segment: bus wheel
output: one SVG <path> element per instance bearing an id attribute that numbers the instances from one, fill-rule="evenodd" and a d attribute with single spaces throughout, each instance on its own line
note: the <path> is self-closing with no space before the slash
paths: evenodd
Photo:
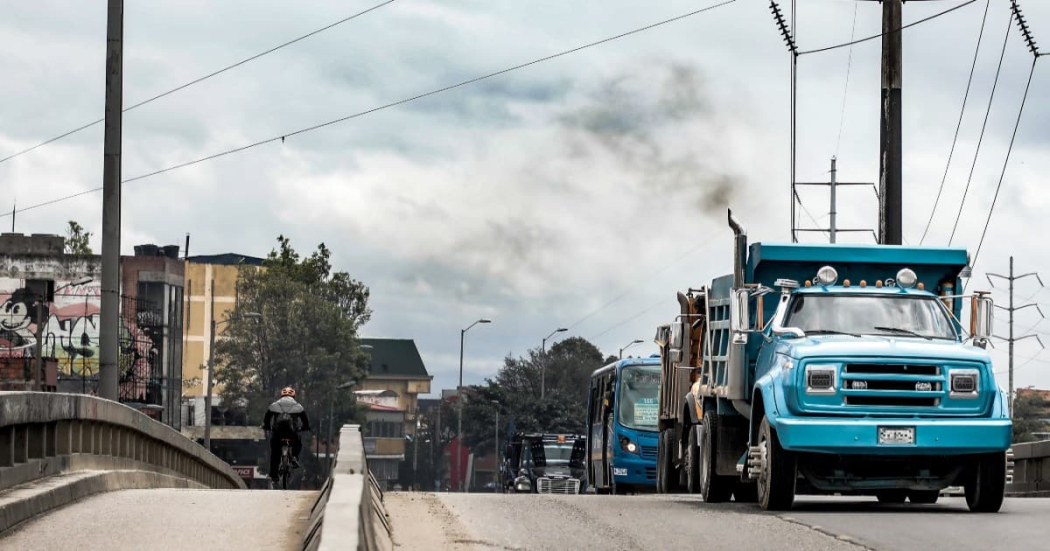
<path id="1" fill-rule="evenodd" d="M 704 414 L 702 429 L 703 435 L 699 451 L 700 459 L 700 492 L 704 501 L 708 503 L 715 503 L 727 501 L 731 498 L 735 481 L 735 477 L 718 476 L 716 469 L 717 451 L 716 447 L 718 426 L 718 417 L 716 412 L 709 411 Z"/>
<path id="2" fill-rule="evenodd" d="M 791 508 L 795 497 L 797 470 L 795 456 L 782 448 L 776 433 L 771 427 L 767 418 L 763 418 L 760 429 L 757 448 L 760 462 L 760 468 L 758 484 L 758 498 L 760 506 L 763 510 L 786 510 Z"/>
<path id="3" fill-rule="evenodd" d="M 970 479 L 965 486 L 965 495 L 967 504 L 971 512 L 998 512 L 1002 505 L 1005 491 L 1006 469 L 1006 456 L 1004 452 L 981 455 Z"/>
<path id="4" fill-rule="evenodd" d="M 689 433 L 687 440 L 687 446 L 685 462 L 686 478 L 686 491 L 691 494 L 700 493 L 700 472 L 699 443 L 697 439 L 697 431 L 695 426 L 688 426 Z"/>

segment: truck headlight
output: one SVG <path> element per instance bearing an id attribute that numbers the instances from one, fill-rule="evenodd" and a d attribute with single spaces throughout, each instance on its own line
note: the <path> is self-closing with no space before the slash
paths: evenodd
<path id="1" fill-rule="evenodd" d="M 836 392 L 837 366 L 832 364 L 816 364 L 806 366 L 805 371 L 806 394 L 828 394 Z"/>
<path id="2" fill-rule="evenodd" d="M 978 396 L 979 380 L 979 371 L 972 369 L 964 369 L 962 370 L 952 370 L 950 373 L 950 383 L 951 397 L 956 398 L 974 398 Z"/>
<path id="3" fill-rule="evenodd" d="M 620 441 L 621 449 L 629 453 L 635 454 L 638 450 L 637 444 L 632 441 L 626 437 L 621 437 Z"/>

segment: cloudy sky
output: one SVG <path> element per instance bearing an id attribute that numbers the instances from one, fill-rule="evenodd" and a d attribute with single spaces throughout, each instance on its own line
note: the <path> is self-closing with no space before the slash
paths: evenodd
<path id="1" fill-rule="evenodd" d="M 470 384 L 492 375 L 505 355 L 523 353 L 560 325 L 596 343 L 608 355 L 635 338 L 647 341 L 630 351 L 649 355 L 654 328 L 676 313 L 675 290 L 701 285 L 730 267 L 730 233 L 724 222 L 726 206 L 733 207 L 755 241 L 789 240 L 789 59 L 764 0 L 740 0 L 730 5 L 487 80 L 287 139 L 125 185 L 123 249 L 142 243 L 178 244 L 191 232 L 191 254 L 234 252 L 263 256 L 283 233 L 304 251 L 323 241 L 334 251 L 336 265 L 371 286 L 375 312 L 367 336 L 415 338 L 438 389 L 455 386 L 460 329 L 482 316 L 495 320 L 468 333 L 464 380 Z M 399 0 L 124 115 L 123 176 L 133 177 L 410 97 L 697 10 L 708 2 Z M 104 106 L 105 2 L 0 0 L 5 16 L 0 22 L 0 159 L 100 117 Z M 124 103 L 128 106 L 380 3 L 376 0 L 285 2 L 270 1 L 128 0 L 125 17 Z M 982 0 L 905 32 L 904 121 L 905 239 L 916 244 L 924 232 L 946 165 L 985 7 Z M 798 180 L 825 180 L 830 157 L 838 155 L 841 180 L 874 181 L 878 178 L 879 40 L 801 58 L 799 64 Z M 1009 255 L 1016 255 L 1018 272 L 1040 271 L 1050 284 L 1050 258 L 1038 235 L 1050 235 L 1049 198 L 1038 178 L 1050 170 L 1050 69 L 1038 66 L 1003 188 L 975 272 L 983 288 L 985 271 L 1006 272 Z M 101 186 L 103 126 L 97 126 L 0 164 L 1 210 L 31 205 Z M 975 250 L 994 193 L 1032 58 L 1013 29 L 955 244 Z M 1008 1 L 992 0 L 973 86 L 946 186 L 925 244 L 947 245 L 974 156 L 1009 18 Z M 813 49 L 880 32 L 880 4 L 845 0 L 801 0 L 796 28 L 800 50 Z M 99 235 L 102 197 L 95 193 L 17 214 L 17 232 L 59 233 L 72 218 Z M 1018 385 L 1050 386 L 1050 356 L 1033 339 L 1018 345 Z M 877 205 L 872 191 L 859 188 L 841 192 L 840 226 L 875 227 Z M 1022 1 L 1036 37 L 1050 41 L 1050 4 Z M 827 225 L 827 196 L 814 188 L 801 193 L 806 208 L 819 225 Z M 916 20 L 962 2 L 908 2 L 904 20 Z M 1029 326 L 1050 344 L 1050 325 L 1030 309 L 1018 313 L 1018 333 Z M 1019 287 L 1050 315 L 1050 294 L 1028 280 Z M 996 350 L 997 370 L 1006 370 L 1005 354 Z"/>

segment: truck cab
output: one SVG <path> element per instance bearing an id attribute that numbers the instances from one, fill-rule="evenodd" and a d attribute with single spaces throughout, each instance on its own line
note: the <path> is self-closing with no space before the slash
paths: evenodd
<path id="1" fill-rule="evenodd" d="M 991 330 L 991 299 L 982 292 L 963 297 L 955 294 L 968 261 L 966 250 L 904 246 L 790 245 L 740 243 L 743 232 L 738 223 L 735 272 L 690 293 L 687 302 L 695 320 L 677 331 L 664 331 L 664 346 L 673 360 L 676 356 L 688 362 L 674 367 L 696 369 L 681 415 L 679 465 L 697 479 L 695 489 L 712 501 L 757 499 L 764 509 L 789 509 L 797 494 L 875 495 L 883 503 L 935 503 L 941 489 L 949 486 L 963 486 L 971 511 L 997 511 L 1001 507 L 1006 477 L 1006 451 L 1012 438 L 1004 393 L 996 385 L 991 360 L 984 347 Z M 960 322 L 965 303 L 970 309 L 970 325 Z M 697 350 L 694 354 L 670 354 L 678 346 Z"/>

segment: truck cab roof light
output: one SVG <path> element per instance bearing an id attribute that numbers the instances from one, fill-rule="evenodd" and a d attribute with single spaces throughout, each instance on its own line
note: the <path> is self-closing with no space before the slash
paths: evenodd
<path id="1" fill-rule="evenodd" d="M 925 288 L 924 284 L 921 282 L 920 281 L 917 285 L 917 289 L 920 290 L 924 290 Z"/>
<path id="2" fill-rule="evenodd" d="M 849 279 L 845 279 L 843 282 L 843 286 L 848 288 L 851 284 Z"/>
<path id="3" fill-rule="evenodd" d="M 903 268 L 897 273 L 896 280 L 897 286 L 903 288 L 912 288 L 916 286 L 917 280 L 917 276 L 915 272 L 908 268 Z"/>
<path id="4" fill-rule="evenodd" d="M 882 288 L 883 286 L 883 281 L 881 280 L 876 280 L 875 285 L 878 288 Z"/>
<path id="5" fill-rule="evenodd" d="M 838 273 L 832 266 L 824 266 L 818 270 L 815 279 L 816 283 L 822 286 L 830 286 L 835 284 L 838 279 Z"/>
<path id="6" fill-rule="evenodd" d="M 867 286 L 867 284 L 866 280 L 861 280 L 859 284 L 861 288 L 866 288 Z"/>

